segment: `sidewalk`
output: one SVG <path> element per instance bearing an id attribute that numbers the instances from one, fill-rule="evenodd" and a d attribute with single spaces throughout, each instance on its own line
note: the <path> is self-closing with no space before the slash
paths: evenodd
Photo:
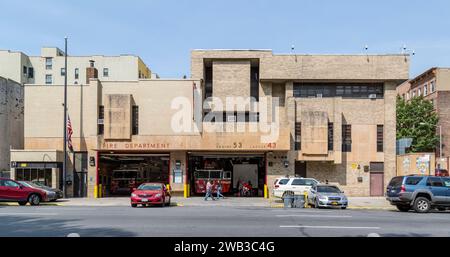
<path id="1" fill-rule="evenodd" d="M 213 201 L 210 199 L 206 202 L 203 197 L 193 197 L 189 198 L 177 197 L 172 197 L 171 206 L 177 206 L 181 207 L 185 206 L 194 207 L 211 207 L 215 206 L 252 207 L 283 208 L 283 204 L 281 199 L 275 198 L 266 199 L 262 198 L 240 198 L 234 197 Z M 93 206 L 97 207 L 102 206 L 130 206 L 130 201 L 128 197 L 115 197 L 111 198 L 79 198 L 63 199 L 56 202 L 48 203 L 43 203 L 43 205 L 70 206 Z M 383 197 L 349 197 L 349 205 L 348 209 L 365 209 L 369 210 L 371 209 L 388 210 L 395 209 L 395 207 L 390 205 L 388 201 Z M 14 203 L 6 204 L 1 205 L 18 205 Z"/>

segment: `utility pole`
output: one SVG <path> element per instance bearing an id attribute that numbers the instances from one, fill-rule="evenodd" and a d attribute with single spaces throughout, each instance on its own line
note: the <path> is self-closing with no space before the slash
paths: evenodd
<path id="1" fill-rule="evenodd" d="M 64 102 L 63 107 L 64 105 L 64 127 L 63 125 L 64 133 L 64 137 L 63 150 L 64 154 L 63 167 L 63 190 L 64 198 L 68 197 L 67 196 L 66 179 L 67 171 L 66 173 L 67 165 L 67 72 L 68 74 L 67 67 L 67 43 L 68 39 L 66 35 L 65 40 L 65 61 L 64 92 Z"/>

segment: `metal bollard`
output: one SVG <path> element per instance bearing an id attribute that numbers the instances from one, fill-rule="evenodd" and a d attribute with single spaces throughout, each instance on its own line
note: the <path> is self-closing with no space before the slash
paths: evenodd
<path id="1" fill-rule="evenodd" d="M 306 191 L 304 191 L 304 208 L 308 208 L 309 207 L 308 200 L 308 192 Z"/>

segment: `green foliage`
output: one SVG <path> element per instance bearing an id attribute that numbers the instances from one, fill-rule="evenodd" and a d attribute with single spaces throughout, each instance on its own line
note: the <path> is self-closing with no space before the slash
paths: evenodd
<path id="1" fill-rule="evenodd" d="M 437 114 L 434 110 L 434 107 L 432 102 L 421 97 L 413 97 L 410 101 L 406 101 L 400 97 L 397 97 L 397 139 L 406 138 L 412 138 L 413 140 L 410 152 L 434 152 L 436 146 L 439 141 L 439 137 L 436 134 L 436 126 L 438 122 L 438 118 Z"/>

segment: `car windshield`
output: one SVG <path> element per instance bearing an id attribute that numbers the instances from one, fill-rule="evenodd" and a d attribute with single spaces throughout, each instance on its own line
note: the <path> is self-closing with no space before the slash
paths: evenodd
<path id="1" fill-rule="evenodd" d="M 318 186 L 317 188 L 317 192 L 324 193 L 341 193 L 341 192 L 337 187 L 331 186 Z"/>
<path id="2" fill-rule="evenodd" d="M 39 181 L 35 181 L 31 183 L 35 185 L 37 186 L 44 187 L 46 186 L 44 183 L 44 182 Z"/>
<path id="3" fill-rule="evenodd" d="M 34 184 L 30 182 L 20 181 L 18 182 L 24 186 L 28 187 L 32 187 L 37 185 L 32 185 Z"/>
<path id="4" fill-rule="evenodd" d="M 158 184 L 143 184 L 138 187 L 138 190 L 160 190 L 162 189 L 162 185 Z"/>
<path id="5" fill-rule="evenodd" d="M 281 179 L 278 184 L 281 185 L 286 185 L 289 181 L 289 179 Z"/>

